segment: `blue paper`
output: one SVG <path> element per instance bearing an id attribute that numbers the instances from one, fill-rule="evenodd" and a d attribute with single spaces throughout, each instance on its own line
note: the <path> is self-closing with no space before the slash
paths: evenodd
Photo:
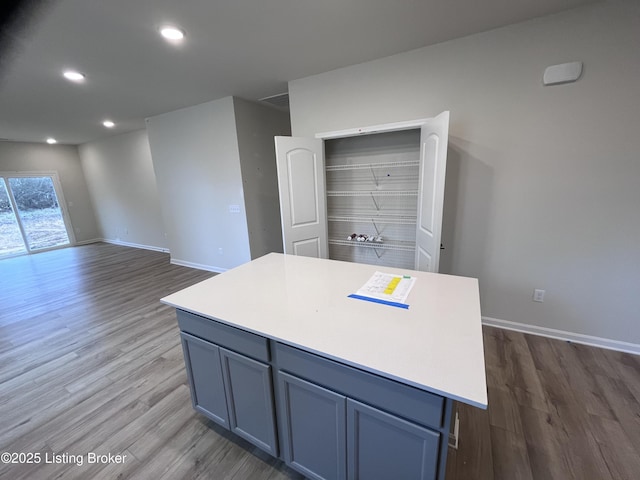
<path id="1" fill-rule="evenodd" d="M 351 298 L 363 300 L 381 304 L 407 309 L 410 308 L 408 304 L 401 303 L 388 301 L 380 299 L 353 294 L 348 295 L 348 297 Z"/>

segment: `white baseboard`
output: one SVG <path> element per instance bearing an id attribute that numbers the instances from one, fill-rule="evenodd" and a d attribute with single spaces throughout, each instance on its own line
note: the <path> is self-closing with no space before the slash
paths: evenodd
<path id="1" fill-rule="evenodd" d="M 121 241 L 122 240 L 104 239 L 105 238 L 97 240 L 103 242 L 117 245 L 143 249 L 162 252 L 165 253 L 169 253 L 169 249 L 165 248 L 147 245 Z"/>
<path id="2" fill-rule="evenodd" d="M 170 261 L 171 264 L 193 268 L 218 273 L 222 273 L 229 270 L 225 268 L 207 265 L 191 262 L 186 261 L 172 258 Z"/>
<path id="3" fill-rule="evenodd" d="M 599 337 L 570 332 L 527 324 L 525 324 L 487 317 L 482 317 L 482 323 L 484 325 L 536 335 L 602 348 L 640 355 L 640 344 L 631 343 Z"/>
<path id="4" fill-rule="evenodd" d="M 222 273 L 229 270 L 225 268 L 190 262 L 178 259 L 171 258 L 169 263 L 181 266 L 218 273 Z M 120 240 L 104 239 L 96 239 L 95 242 L 103 242 L 117 245 L 163 252 L 164 253 L 170 253 L 169 249 L 158 247 L 139 244 L 128 242 L 124 242 Z"/>
<path id="5" fill-rule="evenodd" d="M 76 246 L 85 245 L 96 243 L 103 242 L 104 240 L 100 238 L 95 238 L 93 239 L 85 240 L 81 241 L 77 241 L 72 245 Z"/>

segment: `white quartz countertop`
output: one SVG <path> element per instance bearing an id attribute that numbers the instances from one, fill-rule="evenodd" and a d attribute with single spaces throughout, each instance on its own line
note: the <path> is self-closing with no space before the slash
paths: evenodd
<path id="1" fill-rule="evenodd" d="M 162 302 L 182 310 L 201 315 L 346 364 L 481 408 L 488 406 L 478 284 L 477 279 L 322 259 L 272 253 L 163 298 Z M 417 280 L 407 299 L 410 308 L 406 309 L 350 298 L 376 271 L 415 276 Z"/>

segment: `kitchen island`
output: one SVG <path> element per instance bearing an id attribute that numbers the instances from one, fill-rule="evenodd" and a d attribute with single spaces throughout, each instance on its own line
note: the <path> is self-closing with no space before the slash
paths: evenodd
<path id="1" fill-rule="evenodd" d="M 307 477 L 316 479 L 397 478 L 444 479 L 449 429 L 453 400 L 486 409 L 487 399 L 478 287 L 477 279 L 272 253 L 161 299 L 176 308 L 194 408 L 216 422 L 277 457 Z M 350 298 L 376 271 L 416 277 L 416 281 L 407 299 L 408 309 Z"/>

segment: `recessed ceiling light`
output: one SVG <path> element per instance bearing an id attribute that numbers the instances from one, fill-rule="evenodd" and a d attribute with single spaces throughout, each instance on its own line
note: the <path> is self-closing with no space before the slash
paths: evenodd
<path id="1" fill-rule="evenodd" d="M 79 72 L 71 70 L 67 70 L 63 72 L 63 76 L 67 79 L 71 81 L 77 82 L 81 82 L 86 78 L 85 75 Z"/>
<path id="2" fill-rule="evenodd" d="M 113 121 L 109 120 L 104 120 L 103 123 L 104 127 L 108 128 L 112 128 L 116 125 L 115 124 Z"/>
<path id="3" fill-rule="evenodd" d="M 160 34 L 166 39 L 172 41 L 181 41 L 185 35 L 184 31 L 174 26 L 169 25 L 165 25 L 159 28 Z"/>
<path id="4" fill-rule="evenodd" d="M 46 139 L 46 142 L 49 144 L 56 144 L 57 142 L 58 141 L 54 138 L 50 137 Z"/>

